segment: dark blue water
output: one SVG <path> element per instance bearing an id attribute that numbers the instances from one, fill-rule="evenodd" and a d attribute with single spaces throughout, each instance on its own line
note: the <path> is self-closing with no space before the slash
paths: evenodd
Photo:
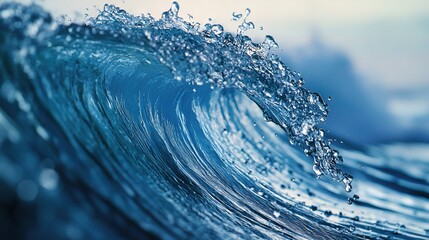
<path id="1" fill-rule="evenodd" d="M 427 239 L 429 235 L 429 145 L 424 143 L 365 146 L 347 144 L 338 139 L 331 139 L 319 126 L 328 117 L 328 107 L 319 94 L 306 89 L 299 74 L 290 69 L 272 52 L 277 45 L 273 37 L 267 36 L 263 43 L 252 42 L 244 33 L 255 26 L 245 16 L 233 16 L 240 24 L 236 34 L 224 32 L 222 25 L 191 23 L 178 16 L 179 6 L 175 3 L 158 20 L 148 15 L 134 16 L 110 4 L 86 23 L 64 25 L 53 20 L 51 15 L 40 7 L 7 3 L 0 5 L 0 224 L 0 235 L 6 239 L 351 239 L 379 238 L 384 239 Z"/>

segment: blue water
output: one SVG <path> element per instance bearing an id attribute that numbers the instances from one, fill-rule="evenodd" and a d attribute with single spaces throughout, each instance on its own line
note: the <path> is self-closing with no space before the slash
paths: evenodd
<path id="1" fill-rule="evenodd" d="M 0 234 L 7 239 L 347 239 L 427 239 L 429 235 L 429 145 L 425 143 L 403 143 L 368 146 L 351 145 L 330 137 L 318 126 L 328 118 L 328 107 L 319 94 L 306 89 L 299 74 L 288 68 L 272 51 L 278 46 L 272 36 L 267 36 L 263 43 L 254 43 L 245 32 L 255 26 L 246 17 L 250 11 L 242 16 L 233 15 L 239 26 L 235 34 L 224 32 L 222 25 L 192 23 L 181 18 L 176 2 L 159 20 L 148 15 L 134 16 L 112 5 L 106 5 L 99 15 L 82 24 L 57 23 L 50 14 L 37 5 L 25 6 L 13 3 L 0 4 L 0 207 Z"/>

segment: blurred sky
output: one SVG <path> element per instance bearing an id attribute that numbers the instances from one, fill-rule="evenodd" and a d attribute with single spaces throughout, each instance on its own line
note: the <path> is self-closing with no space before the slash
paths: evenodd
<path id="1" fill-rule="evenodd" d="M 231 13 L 236 12 L 244 13 L 245 8 L 250 8 L 252 12 L 248 19 L 256 24 L 256 29 L 246 33 L 259 42 L 267 34 L 274 36 L 280 46 L 279 55 L 294 69 L 302 73 L 310 90 L 321 92 L 325 99 L 330 95 L 333 100 L 329 102 L 332 110 L 326 127 L 334 134 L 349 140 L 363 142 L 404 141 L 429 141 L 429 0 L 284 0 L 210 0 L 179 0 L 181 17 L 187 18 L 190 13 L 195 20 L 204 23 L 210 19 L 225 26 L 227 30 L 235 32 L 238 23 L 231 21 Z M 133 0 L 123 1 L 103 0 L 70 1 L 46 0 L 36 2 L 43 5 L 57 16 L 67 14 L 71 19 L 81 18 L 85 13 L 94 16 L 97 8 L 102 8 L 104 3 L 112 3 L 134 14 L 150 13 L 156 17 L 169 8 L 172 1 L 150 0 Z M 31 2 L 25 0 L 19 2 Z"/>

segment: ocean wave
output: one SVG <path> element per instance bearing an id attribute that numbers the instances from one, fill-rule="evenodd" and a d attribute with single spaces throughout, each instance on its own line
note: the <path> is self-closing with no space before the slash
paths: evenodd
<path id="1" fill-rule="evenodd" d="M 424 173 L 428 167 L 425 158 L 414 160 L 412 174 L 398 170 L 394 164 L 402 160 L 389 160 L 390 147 L 361 150 L 334 143 L 318 125 L 326 119 L 329 110 L 320 95 L 304 88 L 301 76 L 287 67 L 272 51 L 277 45 L 273 37 L 267 36 L 263 43 L 255 43 L 244 33 L 255 26 L 247 18 L 251 11 L 246 9 L 246 16 L 234 16 L 240 23 L 236 35 L 224 31 L 221 25 L 210 23 L 203 25 L 186 21 L 178 15 L 180 5 L 176 3 L 157 20 L 149 15 L 134 16 L 112 5 L 105 5 L 104 10 L 85 24 L 67 24 L 55 22 L 49 13 L 36 5 L 25 6 L 13 3 L 0 5 L 1 104 L 0 109 L 0 174 L 4 192 L 1 219 L 9 227 L 4 236 L 12 238 L 93 238 L 231 239 L 235 238 L 268 239 L 349 239 L 370 237 L 389 238 L 427 238 L 423 225 L 429 214 L 427 204 L 428 180 Z M 358 177 L 356 194 L 349 194 L 353 177 L 347 171 Z M 343 158 L 334 145 L 348 158 L 342 171 L 339 167 Z M 346 191 L 328 179 L 344 183 Z"/>

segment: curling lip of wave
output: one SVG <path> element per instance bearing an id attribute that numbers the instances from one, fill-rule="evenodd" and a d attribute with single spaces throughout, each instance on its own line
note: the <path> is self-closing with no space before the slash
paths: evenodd
<path id="1" fill-rule="evenodd" d="M 327 106 L 319 95 L 309 91 L 302 86 L 303 81 L 299 74 L 291 70 L 281 62 L 279 58 L 271 53 L 272 48 L 277 47 L 277 43 L 271 36 L 267 35 L 264 42 L 259 44 L 253 43 L 249 37 L 243 35 L 245 31 L 255 28 L 253 23 L 246 20 L 251 11 L 246 9 L 246 14 L 235 37 L 230 33 L 223 31 L 222 25 L 207 23 L 202 30 L 199 23 L 188 23 L 178 16 L 179 6 L 175 1 L 170 10 L 163 13 L 162 19 L 157 21 L 151 17 L 137 17 L 126 14 L 123 10 L 111 5 L 105 5 L 105 11 L 90 21 L 90 25 L 98 29 L 116 34 L 121 31 L 125 34 L 132 33 L 131 38 L 136 37 L 140 44 L 155 49 L 153 52 L 159 60 L 171 70 L 176 80 L 188 82 L 195 86 L 206 85 L 219 88 L 233 88 L 243 92 L 261 108 L 267 121 L 273 121 L 286 131 L 292 144 L 300 145 L 308 156 L 312 156 L 314 163 L 313 169 L 317 176 L 330 175 L 334 180 L 343 182 L 347 192 L 351 191 L 352 176 L 336 166 L 343 161 L 338 152 L 330 147 L 330 142 L 324 138 L 324 130 L 317 128 L 318 123 L 325 121 L 328 113 Z M 235 16 L 236 21 L 240 18 Z"/>

